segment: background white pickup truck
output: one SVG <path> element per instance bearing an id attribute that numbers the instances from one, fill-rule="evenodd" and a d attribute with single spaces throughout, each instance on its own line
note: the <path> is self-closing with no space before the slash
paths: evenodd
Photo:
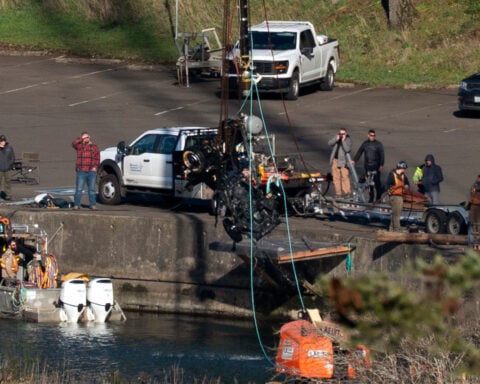
<path id="1" fill-rule="evenodd" d="M 300 87 L 319 83 L 319 89 L 325 91 L 333 90 L 335 75 L 339 67 L 339 42 L 324 35 L 316 35 L 314 27 L 310 22 L 302 21 L 268 21 L 251 27 L 251 51 L 254 74 L 262 76 L 257 85 L 260 92 L 271 92 L 284 93 L 286 99 L 294 100 L 298 98 Z"/>

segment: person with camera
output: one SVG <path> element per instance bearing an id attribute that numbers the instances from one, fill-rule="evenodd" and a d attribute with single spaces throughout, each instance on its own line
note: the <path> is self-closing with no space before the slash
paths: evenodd
<path id="1" fill-rule="evenodd" d="M 405 161 L 399 161 L 395 169 L 390 172 L 387 177 L 387 186 L 390 200 L 391 210 L 391 214 L 390 231 L 401 231 L 401 216 L 403 208 L 403 195 L 405 191 L 409 189 L 409 181 L 404 171 L 408 168 Z"/>
<path id="2" fill-rule="evenodd" d="M 327 142 L 329 146 L 333 147 L 330 158 L 330 162 L 336 198 L 343 198 L 341 197 L 349 198 L 351 194 L 351 189 L 349 167 L 347 159 L 347 154 L 351 151 L 352 145 L 352 141 L 345 128 L 340 128 L 339 133 Z"/>

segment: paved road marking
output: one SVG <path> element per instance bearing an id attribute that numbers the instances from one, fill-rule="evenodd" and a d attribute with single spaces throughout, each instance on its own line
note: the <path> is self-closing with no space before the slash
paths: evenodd
<path id="1" fill-rule="evenodd" d="M 180 110 L 196 105 L 204 103 L 205 103 L 209 100 L 204 100 L 206 101 L 200 101 L 187 104 L 185 106 L 181 106 L 174 108 L 169 109 L 155 113 L 154 115 L 157 116 Z"/>
<path id="2" fill-rule="evenodd" d="M 18 92 L 29 89 L 41 86 L 53 84 L 58 82 L 60 80 L 56 79 L 58 80 L 55 80 L 43 82 L 27 85 L 23 87 L 12 89 L 0 92 L 0 95 L 3 94 Z M 79 75 L 71 76 L 63 78 L 62 80 L 79 79 L 84 77 L 91 76 L 101 73 L 111 71 L 114 69 L 110 68 L 109 68 L 104 70 L 91 72 Z"/>
<path id="3" fill-rule="evenodd" d="M 106 95 L 91 99 L 81 101 L 67 105 L 70 107 L 72 107 L 88 103 L 93 102 L 99 100 L 106 99 L 112 96 L 119 94 L 121 92 L 117 92 L 110 94 Z"/>
<path id="4" fill-rule="evenodd" d="M 73 76 L 70 78 L 77 79 L 94 75 L 101 73 L 108 72 L 113 70 L 113 68 L 106 68 L 108 69 L 97 71 L 95 71 L 83 74 Z"/>

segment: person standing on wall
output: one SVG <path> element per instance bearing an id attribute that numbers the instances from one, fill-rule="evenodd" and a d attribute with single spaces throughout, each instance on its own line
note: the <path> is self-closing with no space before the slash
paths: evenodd
<path id="1" fill-rule="evenodd" d="M 428 153 L 425 158 L 425 164 L 423 168 L 423 173 L 422 182 L 424 193 L 430 200 L 435 205 L 439 204 L 439 199 L 440 189 L 439 185 L 443 180 L 443 175 L 441 167 L 435 163 L 434 155 Z"/>
<path id="2" fill-rule="evenodd" d="M 346 155 L 351 151 L 352 145 L 351 139 L 344 128 L 340 128 L 338 134 L 328 141 L 328 145 L 333 147 L 330 158 L 330 163 L 332 171 L 333 180 L 335 191 L 336 198 L 346 197 L 344 198 L 349 198 L 351 194 L 350 176 L 348 166 Z"/>
<path id="3" fill-rule="evenodd" d="M 90 135 L 86 132 L 84 132 L 72 142 L 72 146 L 76 151 L 76 185 L 74 199 L 74 205 L 73 209 L 78 210 L 81 206 L 81 199 L 84 186 L 87 185 L 89 202 L 89 208 L 93 210 L 97 210 L 96 203 L 96 193 L 95 189 L 97 172 L 100 161 L 100 152 L 98 146 L 92 142 Z"/>
<path id="4" fill-rule="evenodd" d="M 0 135 L 0 179 L 1 193 L 2 197 L 6 200 L 12 200 L 11 189 L 11 180 L 10 182 L 11 172 L 15 159 L 14 149 L 7 141 L 5 135 Z"/>
<path id="5" fill-rule="evenodd" d="M 369 203 L 373 203 L 375 199 L 375 193 L 376 195 L 376 200 L 379 200 L 382 194 L 381 175 L 383 169 L 385 158 L 383 145 L 380 141 L 376 140 L 376 134 L 375 130 L 371 129 L 368 132 L 368 138 L 362 144 L 355 155 L 351 163 L 354 166 L 364 153 L 364 164 L 365 176 L 367 176 L 369 172 L 375 172 L 374 177 L 375 192 L 370 188 Z"/>
<path id="6" fill-rule="evenodd" d="M 390 172 L 387 177 L 387 184 L 389 196 L 390 197 L 391 213 L 390 231 L 400 231 L 401 227 L 400 221 L 403 208 L 403 197 L 404 191 L 409 189 L 409 181 L 404 171 L 407 169 L 407 165 L 405 161 L 400 161 L 397 165 L 395 169 Z"/>

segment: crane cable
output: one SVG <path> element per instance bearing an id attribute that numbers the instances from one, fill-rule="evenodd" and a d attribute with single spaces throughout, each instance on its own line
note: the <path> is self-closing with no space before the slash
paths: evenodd
<path id="1" fill-rule="evenodd" d="M 252 188 L 252 184 L 249 182 L 250 234 L 250 285 L 252 312 L 255 328 L 260 347 L 265 357 L 270 364 L 274 365 L 274 363 L 266 352 L 260 333 L 256 312 L 256 307 L 254 293 L 254 264 L 255 246 L 253 236 Z M 249 101 L 249 115 L 253 116 L 253 89 L 257 97 L 257 101 L 261 119 L 265 132 L 266 139 L 274 167 L 275 173 L 279 173 L 273 150 L 260 99 L 257 85 L 253 77 L 253 71 L 250 71 L 250 89 L 242 104 L 241 111 L 246 105 L 248 99 Z M 302 309 L 305 313 L 305 307 L 293 257 L 292 239 L 290 229 L 286 194 L 282 183 L 278 183 L 282 194 L 284 207 L 288 246 L 295 283 Z M 249 169 L 250 175 L 253 175 L 254 170 L 252 168 L 253 159 L 252 156 L 253 151 L 252 142 L 252 128 L 251 130 L 252 118 L 248 130 L 249 156 L 250 154 Z"/>

